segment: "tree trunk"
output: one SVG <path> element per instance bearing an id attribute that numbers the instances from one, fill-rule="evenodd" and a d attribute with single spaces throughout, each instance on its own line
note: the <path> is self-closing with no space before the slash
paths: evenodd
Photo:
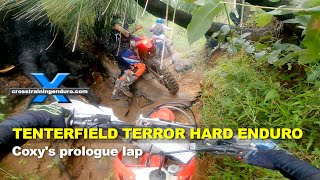
<path id="1" fill-rule="evenodd" d="M 246 2 L 252 5 L 260 6 L 273 7 L 277 7 L 285 5 L 290 5 L 292 1 L 293 0 L 281 0 L 277 2 L 272 2 L 268 0 L 246 0 Z M 285 14 L 287 15 L 276 16 L 277 19 L 281 21 L 289 19 L 294 18 L 294 15 L 292 14 Z M 273 10 L 267 9 L 263 9 L 262 7 L 263 10 L 267 11 L 271 11 Z"/>
<path id="2" fill-rule="evenodd" d="M 149 0 L 146 10 L 147 11 L 151 14 L 157 17 L 164 18 L 165 18 L 166 12 L 167 4 L 159 0 Z M 267 34 L 265 33 L 272 31 L 273 27 L 257 28 L 253 29 L 249 28 L 241 28 L 236 26 L 232 26 L 231 28 L 237 31 L 247 32 L 251 32 L 252 34 L 253 35 L 249 38 L 256 41 L 258 37 L 259 36 L 263 36 Z M 191 21 L 192 17 L 192 15 L 180 10 L 176 10 L 175 23 L 180 26 L 186 29 L 188 25 Z M 253 5 L 273 7 L 277 7 L 282 5 L 286 5 L 290 4 L 291 0 L 282 0 L 278 2 L 271 2 L 267 0 L 263 1 L 259 0 L 247 0 L 245 1 Z M 207 31 L 206 35 L 210 36 L 215 32 L 219 31 L 221 27 L 226 24 L 221 23 L 217 23 L 213 22 L 209 30 Z M 291 25 L 286 27 L 286 34 L 288 31 L 291 35 L 292 33 L 293 32 L 300 33 L 302 32 L 294 26 Z M 168 13 L 168 20 L 172 20 L 173 19 L 174 9 L 172 6 L 169 6 Z M 278 19 L 282 21 L 283 20 L 290 19 L 294 17 L 292 14 L 288 14 L 290 15 L 278 16 L 277 17 Z M 147 0 L 136 0 L 140 6 L 144 8 L 146 4 Z"/>

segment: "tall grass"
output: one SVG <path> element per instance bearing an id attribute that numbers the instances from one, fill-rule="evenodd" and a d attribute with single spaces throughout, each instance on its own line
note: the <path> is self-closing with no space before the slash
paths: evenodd
<path id="1" fill-rule="evenodd" d="M 241 56 L 227 56 L 220 59 L 217 66 L 205 72 L 202 99 L 204 102 L 204 107 L 202 111 L 202 119 L 206 125 L 218 127 L 231 127 L 235 129 L 242 127 L 248 128 L 253 127 L 280 128 L 302 128 L 304 135 L 302 139 L 298 140 L 284 140 L 279 142 L 279 145 L 303 159 L 307 160 L 316 166 L 320 168 L 320 142 L 316 140 L 320 138 L 319 130 L 320 128 L 320 123 L 319 119 L 320 115 L 320 92 L 318 87 L 309 84 L 301 77 L 295 81 L 293 86 L 287 86 L 283 81 L 284 76 L 292 76 L 292 74 L 287 74 L 275 68 L 257 62 L 246 56 Z M 256 172 L 248 170 L 247 178 L 250 178 Z M 241 167 L 232 169 L 233 173 L 240 171 Z M 229 160 L 227 163 L 237 165 L 237 163 Z M 264 175 L 269 176 L 270 174 Z"/>
<path id="2" fill-rule="evenodd" d="M 71 41 L 74 41 L 75 37 L 77 36 L 85 38 L 95 36 L 94 27 L 95 20 L 101 16 L 103 16 L 104 22 L 103 28 L 106 33 L 109 30 L 111 25 L 111 19 L 113 15 L 119 15 L 121 19 L 132 17 L 136 14 L 137 9 L 135 8 L 137 3 L 133 0 L 58 0 L 60 1 L 52 0 L 23 0 L 19 1 L 13 0 L 1 0 L 0 9 L 3 10 L 14 13 L 13 17 L 18 20 L 21 19 L 28 19 L 28 21 L 36 21 L 45 25 L 51 25 L 60 27 Z M 48 15 L 49 19 L 46 18 Z"/>
<path id="3" fill-rule="evenodd" d="M 18 0 L 20 1 L 12 0 L 0 0 L 0 10 L 4 10 L 8 12 L 13 12 L 14 19 L 27 19 L 30 21 L 36 21 L 46 25 L 51 25 L 53 30 L 54 35 L 56 28 L 54 28 L 56 25 L 65 32 L 70 41 L 74 43 L 78 38 L 95 38 L 96 34 L 94 28 L 96 19 L 104 19 L 104 25 L 102 30 L 106 33 L 110 30 L 113 15 L 117 15 L 121 17 L 122 20 L 130 18 L 135 19 L 138 21 L 145 19 L 141 17 L 143 9 L 135 0 Z M 172 6 L 176 6 L 179 9 L 188 12 L 192 12 L 196 5 L 179 0 L 171 1 L 170 2 Z M 49 20 L 45 17 L 48 16 Z"/>

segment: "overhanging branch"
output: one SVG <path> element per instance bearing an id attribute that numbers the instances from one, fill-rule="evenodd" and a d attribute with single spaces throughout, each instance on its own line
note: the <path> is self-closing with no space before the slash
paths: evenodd
<path id="1" fill-rule="evenodd" d="M 157 17 L 164 18 L 165 18 L 166 12 L 167 4 L 159 0 L 149 0 L 146 10 L 147 11 L 151 14 Z M 191 21 L 192 17 L 192 15 L 180 10 L 176 10 L 175 23 L 176 24 L 186 29 L 188 25 Z M 291 0 L 282 0 L 278 2 L 271 2 L 267 0 L 266 1 L 256 0 L 247 0 L 245 1 L 253 5 L 264 6 L 273 7 L 277 7 L 282 5 L 286 5 L 290 4 Z M 256 35 L 261 34 L 262 37 L 266 31 L 270 31 L 270 27 L 262 28 L 254 28 L 256 29 L 246 28 L 240 29 L 240 28 L 236 26 L 232 26 L 231 28 L 237 31 L 243 30 L 241 31 L 244 32 L 254 32 Z M 209 30 L 207 31 L 206 35 L 210 36 L 215 32 L 219 31 L 221 27 L 226 24 L 221 23 L 217 23 L 213 22 Z M 168 13 L 168 19 L 171 20 L 173 19 L 174 9 L 172 6 L 169 6 Z M 285 16 L 278 16 L 276 17 L 280 20 L 284 20 L 289 19 L 295 17 L 292 15 L 287 15 Z M 147 0 L 136 0 L 140 6 L 144 8 L 146 4 Z"/>

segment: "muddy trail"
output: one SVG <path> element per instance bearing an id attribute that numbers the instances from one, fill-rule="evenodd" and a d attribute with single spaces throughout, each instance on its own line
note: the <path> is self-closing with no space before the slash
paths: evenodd
<path id="1" fill-rule="evenodd" d="M 95 94 L 101 99 L 100 105 L 112 108 L 116 116 L 126 122 L 133 124 L 140 114 L 145 114 L 160 104 L 168 102 L 181 102 L 191 106 L 196 101 L 201 89 L 199 82 L 201 78 L 201 71 L 190 70 L 186 72 L 178 73 L 174 71 L 169 59 L 164 60 L 165 67 L 168 67 L 178 81 L 180 89 L 177 95 L 170 94 L 163 86 L 156 82 L 147 75 L 137 81 L 132 88 L 135 95 L 133 98 L 123 98 L 120 100 L 112 100 L 111 98 L 115 80 L 119 71 L 116 67 L 116 63 L 105 58 L 103 63 L 107 71 L 105 74 L 97 73 L 93 75 L 95 82 L 91 87 Z M 69 157 L 61 160 L 57 157 L 50 157 L 45 155 L 41 160 L 36 157 L 16 157 L 9 153 L 1 162 L 0 167 L 0 179 L 94 179 L 115 179 L 113 167 L 113 156 L 98 159 L 91 157 Z M 62 148 L 80 148 L 83 146 L 94 149 L 99 148 L 111 149 L 116 148 L 120 150 L 125 146 L 129 148 L 133 146 L 120 140 L 113 141 L 103 140 L 80 140 L 57 141 L 31 140 L 24 144 L 22 148 L 42 148 L 46 146 L 57 149 Z M 18 74 L 10 74 L 0 78 L 0 82 L 4 92 L 10 88 L 29 87 L 33 84 L 24 75 Z M 8 104 L 9 110 L 13 114 L 17 114 L 23 111 L 31 97 L 13 97 L 8 94 L 10 103 Z M 192 107 L 198 121 L 200 118 L 200 107 Z"/>

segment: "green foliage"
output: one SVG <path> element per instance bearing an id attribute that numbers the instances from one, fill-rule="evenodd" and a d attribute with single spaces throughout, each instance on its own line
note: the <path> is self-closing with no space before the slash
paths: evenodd
<path id="1" fill-rule="evenodd" d="M 296 6 L 290 7 L 282 7 L 284 6 L 275 9 L 275 10 L 268 12 L 268 14 L 275 15 L 280 15 L 289 14 L 293 13 L 299 15 L 307 15 L 320 14 L 320 1 L 316 0 L 305 0 L 302 2 L 296 2 L 292 3 L 297 5 Z"/>
<path id="2" fill-rule="evenodd" d="M 184 0 L 186 1 L 180 0 L 175 0 L 171 1 L 168 1 L 172 4 L 169 4 L 173 7 L 175 7 L 179 10 L 182 10 L 183 11 L 191 14 L 195 9 L 197 6 L 198 5 L 194 3 L 194 0 Z"/>
<path id="3" fill-rule="evenodd" d="M 273 16 L 269 14 L 258 14 L 257 17 L 257 26 L 259 27 L 263 27 L 269 24 L 270 22 L 271 24 L 272 18 Z"/>
<path id="4" fill-rule="evenodd" d="M 317 47 L 319 47 L 320 39 L 320 2 L 316 0 L 305 0 L 300 4 L 290 8 L 284 7 L 279 7 L 273 11 L 257 15 L 257 27 L 264 27 L 272 21 L 272 15 L 281 15 L 291 13 L 295 14 L 295 18 L 283 22 L 288 23 L 297 23 L 301 24 L 300 28 L 304 29 L 303 35 L 306 35 L 303 41 L 305 47 L 291 58 L 285 57 L 282 62 L 285 61 L 290 61 L 298 58 L 300 64 L 307 64 L 319 61 L 319 51 Z M 218 0 L 210 0 L 206 5 L 203 5 L 193 14 L 193 18 L 191 22 L 188 27 L 188 38 L 190 43 L 192 43 L 199 39 L 203 34 L 205 34 L 210 27 L 213 20 L 221 10 L 214 13 L 217 3 L 222 3 Z M 244 48 L 249 53 L 255 53 L 259 58 L 268 56 L 268 61 L 272 64 L 280 59 L 284 57 L 281 51 L 273 51 L 269 54 L 265 51 L 255 52 L 251 46 L 248 50 L 245 46 Z M 234 44 L 228 48 L 229 52 L 236 53 L 238 52 Z M 277 2 L 277 0 L 272 0 L 272 2 Z M 246 46 L 250 46 L 251 45 L 246 44 Z M 288 62 L 284 62 L 285 65 Z M 213 4 L 209 4 L 213 2 Z"/>
<path id="5" fill-rule="evenodd" d="M 8 97 L 4 96 L 0 96 L 0 103 L 3 105 L 5 105 L 5 99 Z"/>
<path id="6" fill-rule="evenodd" d="M 201 7 L 193 14 L 192 19 L 187 29 L 188 29 L 188 39 L 190 44 L 191 44 L 200 39 L 208 30 L 211 26 L 212 23 L 214 19 L 224 8 L 223 4 L 220 3 L 220 0 L 210 0 L 210 1 Z"/>
<path id="7" fill-rule="evenodd" d="M 242 34 L 238 37 L 229 38 L 229 42 L 224 44 L 218 43 L 220 44 L 220 48 L 227 49 L 230 54 L 235 54 L 243 50 L 247 53 L 252 55 L 255 59 L 261 62 L 266 61 L 270 64 L 282 68 L 285 66 L 291 67 L 293 63 L 294 64 L 306 65 L 305 70 L 307 73 L 307 79 L 309 83 L 317 83 L 320 77 L 319 72 L 320 52 L 318 48 L 320 45 L 320 15 L 316 14 L 310 17 L 304 15 L 302 16 L 298 16 L 294 19 L 287 21 L 289 23 L 301 23 L 301 28 L 305 29 L 305 37 L 302 42 L 302 46 L 300 47 L 296 45 L 288 43 L 281 43 L 281 40 L 279 40 L 274 43 L 272 41 L 268 42 L 264 40 L 271 37 L 261 38 L 263 43 L 259 42 L 254 43 L 245 38 L 251 34 L 249 33 Z M 225 35 L 221 36 L 224 38 L 219 38 L 223 31 L 222 27 L 221 30 L 212 36 L 218 36 L 217 40 L 218 39 L 225 39 Z"/>
<path id="8" fill-rule="evenodd" d="M 319 89 L 320 85 L 320 69 L 319 65 L 320 19 L 317 13 L 306 15 L 303 13 L 290 20 L 285 23 L 299 23 L 304 30 L 303 34 L 305 36 L 301 47 L 293 44 L 283 43 L 279 40 L 274 43 L 271 41 L 264 41 L 271 37 L 262 37 L 260 42 L 253 43 L 245 38 L 248 34 L 242 35 L 238 37 L 229 38 L 229 42 L 224 44 L 220 44 L 220 47 L 227 49 L 230 53 L 235 54 L 241 52 L 245 52 L 250 56 L 244 59 L 240 58 L 222 62 L 213 70 L 209 71 L 206 75 L 205 91 L 203 98 L 206 104 L 203 111 L 203 118 L 207 124 L 222 127 L 232 127 L 236 129 L 238 127 L 289 127 L 294 128 L 298 127 L 304 130 L 304 137 L 298 141 L 283 141 L 280 145 L 294 154 L 318 167 L 320 166 L 319 151 L 320 144 L 315 140 L 320 138 L 318 131 L 320 127 L 319 116 L 320 118 L 320 93 Z M 230 170 L 231 177 L 236 172 Z M 306 73 L 306 77 L 301 74 L 301 71 Z M 248 171 L 249 177 L 254 172 Z M 308 9 L 308 13 L 312 12 Z M 273 66 L 266 66 L 269 64 Z"/>
<path id="9" fill-rule="evenodd" d="M 320 15 L 313 15 L 310 20 L 308 26 L 307 25 L 306 35 L 303 41 L 303 45 L 305 46 L 307 51 L 305 53 L 302 57 L 300 56 L 299 62 L 303 64 L 305 64 L 315 62 L 320 60 L 320 53 L 319 49 L 320 45 Z"/>
<path id="10" fill-rule="evenodd" d="M 215 68 L 205 73 L 205 83 L 203 97 L 206 101 L 204 120 L 220 127 L 223 125 L 237 127 L 238 123 L 246 127 L 257 127 L 261 126 L 268 127 L 277 127 L 281 126 L 292 127 L 305 127 L 310 128 L 317 125 L 315 122 L 320 112 L 320 103 L 317 98 L 320 94 L 319 90 L 315 87 L 302 82 L 293 88 L 285 88 L 281 83 L 281 79 L 284 79 L 276 69 L 272 69 L 268 67 L 262 67 L 256 62 L 249 57 L 241 58 L 237 57 L 230 60 L 224 60 Z M 213 110 L 209 109 L 214 106 Z"/>
<path id="11" fill-rule="evenodd" d="M 5 105 L 6 101 L 5 101 L 7 97 L 5 96 L 0 96 L 0 105 L 3 105 L 1 106 Z M 3 120 L 4 120 L 5 116 L 4 114 L 0 113 L 0 121 Z"/>
<path id="12" fill-rule="evenodd" d="M 233 54 L 237 54 L 240 50 L 244 49 L 245 51 L 246 52 L 251 54 L 255 52 L 256 49 L 252 43 L 248 40 L 246 40 L 247 37 L 251 35 L 251 33 L 245 33 L 241 35 L 238 37 L 234 37 L 230 39 L 230 42 L 225 43 L 225 39 L 227 35 L 230 31 L 230 27 L 227 25 L 225 25 L 221 27 L 220 31 L 214 33 L 212 37 L 217 39 L 219 44 L 213 51 L 214 51 L 218 48 L 227 49 L 229 53 Z"/>
<path id="13" fill-rule="evenodd" d="M 19 9 L 19 11 L 15 14 L 15 18 L 19 19 L 26 18 L 30 21 L 34 21 L 39 19 L 44 24 L 52 24 L 53 26 L 57 25 L 64 30 L 66 35 L 70 38 L 70 41 L 73 41 L 78 31 L 80 37 L 94 37 L 95 33 L 93 29 L 96 17 L 100 16 L 104 16 L 105 21 L 104 23 L 104 31 L 108 31 L 110 28 L 112 15 L 119 15 L 122 20 L 129 17 L 133 17 L 142 10 L 136 8 L 136 2 L 133 0 L 107 0 L 103 1 L 89 0 L 58 0 L 60 1 L 52 0 L 26 0 L 20 1 L 10 0 L 6 0 L 0 5 L 0 9 L 8 10 L 12 11 L 12 9 Z M 47 14 L 50 18 L 50 22 L 47 21 L 49 20 L 43 19 Z"/>
<path id="14" fill-rule="evenodd" d="M 314 66 L 316 67 L 309 68 L 307 72 L 308 77 L 307 81 L 311 83 L 315 82 L 319 82 L 320 80 L 320 67 L 318 66 Z"/>
<path id="15" fill-rule="evenodd" d="M 280 145 L 291 152 L 319 167 L 319 159 L 318 159 L 320 143 L 315 140 L 320 138 L 318 131 L 320 128 L 319 115 L 320 117 L 320 103 L 319 99 L 320 95 L 319 86 L 312 85 L 302 79 L 292 79 L 293 72 L 280 71 L 276 68 L 269 66 L 267 62 L 256 61 L 250 56 L 243 56 L 238 55 L 221 58 L 215 68 L 205 71 L 202 98 L 204 105 L 202 112 L 202 119 L 206 125 L 221 128 L 226 127 L 236 129 L 240 127 L 252 128 L 256 127 L 279 128 L 302 128 L 304 132 L 303 138 L 297 141 L 289 140 L 283 140 Z M 227 172 L 228 176 L 232 177 L 237 175 L 239 171 L 243 170 L 243 175 L 245 179 L 252 179 L 260 177 L 275 178 L 273 173 L 267 172 L 258 172 L 251 167 L 239 168 L 236 162 L 229 160 L 217 166 L 225 166 L 223 172 Z M 293 86 L 287 86 L 286 83 L 290 83 L 294 81 L 300 81 Z M 221 176 L 223 175 L 218 171 Z"/>
<path id="16" fill-rule="evenodd" d="M 238 180 L 245 179 L 256 179 L 260 177 L 264 177 L 266 179 L 285 179 L 279 172 L 275 172 L 270 170 L 256 167 L 234 160 L 233 158 L 226 157 L 222 159 L 220 158 L 219 157 L 219 162 L 212 165 L 209 170 L 211 175 L 207 178 L 212 180 L 217 179 L 234 179 Z"/>
<path id="17" fill-rule="evenodd" d="M 319 1 L 307 0 L 299 6 L 305 9 L 294 12 L 296 16 L 295 19 L 285 21 L 285 23 L 298 23 L 304 31 L 302 35 L 304 38 L 301 46 L 287 43 L 281 43 L 281 39 L 275 42 L 269 37 L 262 37 L 260 42 L 252 42 L 245 37 L 250 34 L 243 34 L 236 37 L 228 38 L 229 42 L 220 45 L 221 48 L 227 49 L 229 53 L 236 54 L 240 52 L 246 52 L 248 56 L 238 56 L 221 60 L 219 64 L 213 69 L 207 72 L 205 76 L 204 92 L 202 97 L 205 103 L 202 116 L 206 124 L 218 127 L 231 127 L 235 129 L 239 127 L 266 127 L 279 128 L 283 127 L 296 128 L 302 128 L 305 134 L 303 138 L 297 141 L 291 140 L 282 141 L 279 145 L 301 158 L 311 162 L 315 166 L 320 167 L 319 152 L 320 143 L 316 140 L 320 138 L 319 132 L 320 127 L 319 117 L 320 115 L 320 93 L 319 89 L 320 85 L 320 76 L 319 57 L 320 28 Z M 284 9 L 280 8 L 268 14 L 279 15 L 293 12 L 290 8 Z M 253 179 L 253 175 L 257 175 L 257 172 L 249 171 L 245 173 L 247 178 Z M 231 178 L 239 169 L 227 170 Z M 262 26 L 267 22 L 264 18 L 258 18 L 258 22 Z M 214 33 L 220 37 L 222 33 Z M 270 178 L 268 174 L 262 176 Z M 271 41 L 266 41 L 266 39 L 271 39 Z"/>

